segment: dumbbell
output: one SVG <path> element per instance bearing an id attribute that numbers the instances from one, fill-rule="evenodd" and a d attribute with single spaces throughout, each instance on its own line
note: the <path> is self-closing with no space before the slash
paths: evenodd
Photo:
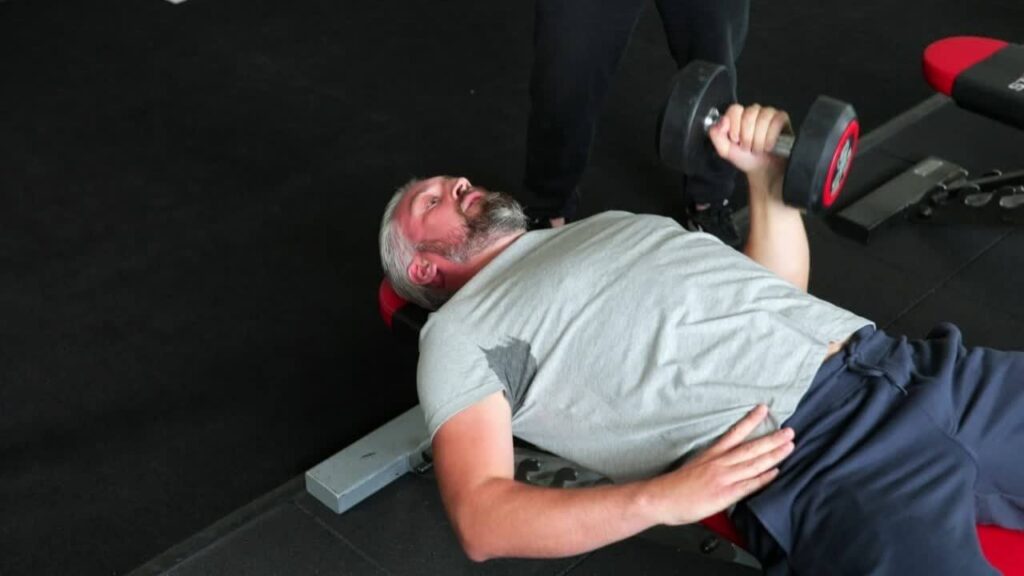
<path id="1" fill-rule="evenodd" d="M 819 96 L 812 105 L 796 138 L 788 134 L 781 134 L 771 152 L 789 159 L 783 187 L 784 203 L 815 213 L 830 208 L 839 196 L 846 181 L 856 149 L 859 135 L 859 125 L 853 106 L 827 96 Z M 725 66 L 694 60 L 676 74 L 668 99 L 662 111 L 656 136 L 656 145 L 660 159 L 668 166 L 687 174 L 695 174 L 701 169 L 707 156 L 717 154 L 706 133 L 717 123 L 720 116 L 733 101 L 733 83 Z"/>

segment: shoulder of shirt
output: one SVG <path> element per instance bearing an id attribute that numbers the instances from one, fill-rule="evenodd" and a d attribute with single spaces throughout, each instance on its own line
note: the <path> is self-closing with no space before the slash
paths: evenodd
<path id="1" fill-rule="evenodd" d="M 608 210 L 578 221 L 580 223 L 588 221 L 632 221 L 650 223 L 655 223 L 680 227 L 678 223 L 674 219 L 664 216 L 652 214 L 640 214 L 618 210 Z"/>
<path id="2" fill-rule="evenodd" d="M 420 330 L 418 337 L 420 344 L 422 354 L 429 343 L 433 342 L 435 343 L 442 342 L 459 333 L 460 325 L 460 315 L 448 312 L 447 314 L 444 305 L 438 310 L 431 312 Z M 452 307 L 448 307 L 450 311 Z"/>
<path id="3" fill-rule="evenodd" d="M 583 226 L 587 223 L 600 223 L 603 227 L 612 224 L 621 224 L 625 226 L 637 225 L 649 229 L 653 227 L 670 227 L 685 231 L 673 218 L 652 214 L 640 214 L 618 210 L 609 210 L 588 217 L 572 223 L 571 226 Z M 465 326 L 464 321 L 464 310 L 459 310 L 461 302 L 454 297 L 453 300 L 431 313 L 420 332 L 420 340 L 423 341 L 425 336 L 443 339 L 454 331 L 461 331 Z M 558 229 L 539 231 L 549 233 L 558 233 Z"/>

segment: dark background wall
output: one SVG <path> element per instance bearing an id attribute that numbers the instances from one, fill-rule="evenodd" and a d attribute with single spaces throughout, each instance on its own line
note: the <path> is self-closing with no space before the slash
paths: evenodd
<path id="1" fill-rule="evenodd" d="M 393 188 L 414 174 L 463 173 L 492 187 L 516 191 L 522 163 L 532 16 L 531 2 L 414 1 L 386 2 L 192 0 L 177 6 L 158 0 L 4 1 L 0 11 L 0 574 L 120 574 L 308 468 L 415 403 L 413 357 L 397 353 L 375 310 L 379 271 L 375 241 L 380 209 Z M 919 75 L 920 55 L 927 42 L 952 34 L 982 34 L 1020 41 L 1024 10 L 1019 0 L 802 1 L 785 3 L 753 2 L 750 38 L 740 64 L 740 97 L 787 107 L 798 121 L 817 92 L 854 102 L 868 130 L 931 94 Z M 657 166 L 652 147 L 654 122 L 673 68 L 653 9 L 642 16 L 606 107 L 585 185 L 587 213 L 610 207 L 663 212 L 670 209 L 676 178 Z"/>

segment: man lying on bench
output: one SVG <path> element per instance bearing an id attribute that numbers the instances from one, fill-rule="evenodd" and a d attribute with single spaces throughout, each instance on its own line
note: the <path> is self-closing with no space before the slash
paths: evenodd
<path id="1" fill-rule="evenodd" d="M 732 106 L 710 134 L 717 152 L 747 174 L 750 186 L 750 233 L 744 256 L 706 234 L 687 232 L 668 218 L 609 212 L 558 229 L 526 232 L 522 211 L 512 199 L 453 176 L 414 181 L 400 188 L 386 208 L 380 235 L 382 260 L 389 279 L 401 296 L 436 310 L 421 333 L 418 392 L 432 437 L 437 477 L 444 504 L 466 553 L 476 561 L 501 556 L 548 557 L 577 554 L 630 536 L 654 525 L 690 523 L 734 505 L 732 517 L 769 574 L 993 574 L 978 545 L 975 522 L 1024 529 L 1024 353 L 964 348 L 957 328 L 942 324 L 918 342 L 890 336 L 865 319 L 807 294 L 810 254 L 800 213 L 780 201 L 784 161 L 767 154 L 789 119 L 771 108 Z M 514 482 L 512 434 L 616 480 L 616 485 L 574 489 L 550 489 Z"/>

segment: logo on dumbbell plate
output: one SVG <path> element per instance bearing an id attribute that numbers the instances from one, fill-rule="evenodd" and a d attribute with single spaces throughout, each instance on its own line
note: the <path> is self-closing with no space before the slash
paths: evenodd
<path id="1" fill-rule="evenodd" d="M 835 195 L 838 189 L 842 184 L 849 166 L 852 152 L 852 138 L 847 138 L 844 143 L 837 162 L 836 168 L 830 188 L 830 194 Z"/>
<path id="2" fill-rule="evenodd" d="M 1024 92 L 1024 76 L 1022 76 L 1009 85 L 1009 89 L 1019 92 Z"/>

